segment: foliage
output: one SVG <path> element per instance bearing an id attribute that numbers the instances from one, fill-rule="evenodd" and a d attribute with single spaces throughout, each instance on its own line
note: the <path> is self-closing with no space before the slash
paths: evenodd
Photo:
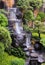
<path id="1" fill-rule="evenodd" d="M 45 17 L 45 13 L 43 12 L 39 12 L 37 18 L 39 19 L 40 16 L 40 21 L 44 21 Z"/>
<path id="2" fill-rule="evenodd" d="M 30 31 L 30 28 L 26 25 L 23 26 L 25 31 Z"/>
<path id="3" fill-rule="evenodd" d="M 0 9 L 0 13 L 5 13 L 6 11 L 4 9 Z"/>
<path id="4" fill-rule="evenodd" d="M 17 6 L 24 8 L 28 8 L 30 6 L 29 3 L 30 0 L 25 0 L 27 1 L 23 0 L 18 0 L 17 2 Z"/>
<path id="5" fill-rule="evenodd" d="M 0 42 L 0 53 L 4 51 L 4 44 Z"/>
<path id="6" fill-rule="evenodd" d="M 4 27 L 0 27 L 0 42 L 1 42 L 6 46 L 4 47 L 8 47 L 11 43 L 12 42 L 9 31 L 5 28 Z"/>
<path id="7" fill-rule="evenodd" d="M 40 8 L 42 5 L 42 0 L 25 0 L 27 1 L 23 0 L 18 0 L 17 2 L 17 6 L 19 6 L 23 8 L 31 8 L 35 9 L 36 8 Z"/>
<path id="8" fill-rule="evenodd" d="M 38 15 L 36 18 L 36 20 L 41 21 L 41 17 Z"/>
<path id="9" fill-rule="evenodd" d="M 3 59 L 4 49 L 4 44 L 0 42 L 0 63 L 1 63 Z"/>
<path id="10" fill-rule="evenodd" d="M 45 45 L 45 34 L 40 33 L 40 37 L 41 37 L 40 41 L 44 47 Z M 38 37 L 38 33 L 33 32 L 32 35 L 33 38 L 36 39 L 40 39 Z"/>
<path id="11" fill-rule="evenodd" d="M 42 23 L 41 22 L 41 21 L 36 20 L 34 23 L 35 27 L 40 27 Z"/>
<path id="12" fill-rule="evenodd" d="M 11 65 L 18 65 L 18 63 L 14 61 L 13 62 L 12 60 Z"/>
<path id="13" fill-rule="evenodd" d="M 3 57 L 1 54 L 0 61 L 0 65 L 13 65 L 14 61 L 15 62 L 19 65 L 24 65 L 25 61 L 23 59 L 15 57 L 16 56 L 10 56 L 6 53 L 4 51 Z M 13 61 L 13 62 L 12 63 L 12 61 Z"/>
<path id="14" fill-rule="evenodd" d="M 23 17 L 26 22 L 33 21 L 34 20 L 34 16 L 32 11 L 30 10 L 26 10 L 24 14 L 24 17 Z"/>
<path id="15" fill-rule="evenodd" d="M 32 9 L 40 8 L 42 5 L 42 0 L 30 0 L 30 7 L 34 8 Z"/>
<path id="16" fill-rule="evenodd" d="M 39 37 L 38 33 L 34 33 L 34 31 L 32 34 L 32 38 L 37 39 L 39 39 Z"/>
<path id="17" fill-rule="evenodd" d="M 6 16 L 4 14 L 0 13 L 0 26 L 4 26 L 4 27 L 8 25 L 8 20 Z"/>
<path id="18" fill-rule="evenodd" d="M 22 47 L 13 48 L 15 47 L 8 47 L 8 49 L 7 47 L 5 51 L 8 52 L 9 55 L 13 55 L 17 57 L 25 59 L 26 57 L 25 52 L 22 52 L 24 51 L 20 48 Z"/>
<path id="19" fill-rule="evenodd" d="M 45 46 L 45 38 L 41 38 L 40 42 L 44 45 L 42 46 Z"/>
<path id="20" fill-rule="evenodd" d="M 19 61 L 18 59 L 14 61 L 11 61 L 12 64 L 10 65 L 24 65 L 24 60 L 20 59 Z"/>
<path id="21" fill-rule="evenodd" d="M 39 21 L 35 21 L 34 23 L 35 27 L 34 32 L 35 30 L 38 31 L 38 29 L 41 33 L 45 33 L 45 27 L 44 22 Z"/>

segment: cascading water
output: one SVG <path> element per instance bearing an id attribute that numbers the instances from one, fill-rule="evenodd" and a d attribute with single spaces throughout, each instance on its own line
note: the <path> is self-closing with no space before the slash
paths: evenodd
<path id="1" fill-rule="evenodd" d="M 24 50 L 27 50 L 29 51 L 26 51 L 26 55 L 29 56 L 30 54 L 29 49 L 31 45 L 31 33 L 26 33 L 26 45 L 25 43 L 26 47 Z"/>
<path id="2" fill-rule="evenodd" d="M 26 44 L 27 48 L 29 48 L 31 44 L 31 38 L 30 34 L 27 34 L 26 39 Z"/>
<path id="3" fill-rule="evenodd" d="M 11 8 L 7 11 L 9 11 L 9 18 L 8 16 L 9 20 L 9 26 L 11 26 L 14 32 L 14 35 L 16 33 L 18 41 L 19 40 L 23 39 L 23 31 L 22 22 L 22 18 L 18 19 L 17 16 L 18 15 L 19 17 L 20 13 L 20 12 L 18 8 Z M 16 28 L 13 28 L 14 27 Z"/>
<path id="4" fill-rule="evenodd" d="M 23 30 L 23 27 L 22 27 L 22 18 L 19 17 L 18 19 L 16 15 L 20 16 L 18 15 L 19 11 L 18 8 L 10 8 L 8 11 L 9 11 L 9 15 L 8 18 L 9 18 L 9 26 L 11 28 L 11 31 L 13 29 L 14 35 L 16 33 L 16 40 L 20 40 L 18 42 L 16 42 L 17 44 L 20 43 L 21 40 L 21 43 L 23 43 L 24 45 L 25 45 L 25 48 L 23 47 L 24 50 L 25 50 L 25 52 L 27 54 L 27 56 L 29 56 L 30 52 L 29 52 L 29 48 L 31 43 L 31 36 L 30 36 L 31 34 L 27 33 L 25 34 Z M 22 41 L 24 37 L 24 34 L 26 36 L 26 42 L 24 44 L 23 41 Z M 29 65 L 27 63 L 29 63 L 30 59 L 29 57 L 28 60 L 26 62 L 27 62 L 26 65 Z M 15 28 L 13 28 L 15 26 Z M 12 28 L 11 27 L 12 27 Z"/>
<path id="5" fill-rule="evenodd" d="M 8 14 L 9 18 L 8 16 L 10 22 L 13 21 L 15 21 L 16 17 L 16 14 L 17 8 L 10 8 L 8 9 L 9 15 Z"/>
<path id="6" fill-rule="evenodd" d="M 16 22 L 15 24 L 16 26 L 16 32 L 19 34 L 21 34 L 20 27 L 19 28 L 19 23 Z"/>

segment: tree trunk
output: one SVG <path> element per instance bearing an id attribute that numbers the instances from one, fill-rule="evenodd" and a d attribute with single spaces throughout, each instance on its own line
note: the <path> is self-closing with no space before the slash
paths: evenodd
<path id="1" fill-rule="evenodd" d="M 35 9 L 34 11 L 34 15 L 36 18 L 39 12 L 39 9 Z"/>

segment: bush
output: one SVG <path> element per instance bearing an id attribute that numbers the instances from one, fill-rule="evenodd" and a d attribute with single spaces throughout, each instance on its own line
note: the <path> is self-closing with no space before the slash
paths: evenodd
<path id="1" fill-rule="evenodd" d="M 36 18 L 36 20 L 41 21 L 41 17 L 38 15 Z"/>
<path id="2" fill-rule="evenodd" d="M 43 45 L 45 48 L 45 38 L 42 38 L 40 41 Z"/>
<path id="3" fill-rule="evenodd" d="M 2 61 L 3 60 L 4 48 L 4 44 L 0 42 L 0 65 Z"/>
<path id="4" fill-rule="evenodd" d="M 0 42 L 1 42 L 6 46 L 4 47 L 8 47 L 11 43 L 12 42 L 9 31 L 6 29 L 2 27 L 0 27 Z"/>
<path id="5" fill-rule="evenodd" d="M 0 53 L 4 51 L 4 44 L 0 42 Z"/>
<path id="6" fill-rule="evenodd" d="M 40 8 L 42 5 L 42 0 L 30 0 L 30 7 L 33 7 L 33 9 Z"/>
<path id="7" fill-rule="evenodd" d="M 38 17 L 37 15 L 38 20 L 40 16 L 40 21 L 44 21 L 45 17 L 45 13 L 43 12 L 39 12 Z"/>
<path id="8" fill-rule="evenodd" d="M 14 61 L 13 62 L 12 60 L 11 65 L 18 65 L 18 63 Z"/>
<path id="9" fill-rule="evenodd" d="M 27 10 L 26 12 L 25 10 L 24 16 L 25 17 L 23 17 L 26 22 L 33 21 L 34 20 L 34 16 L 32 11 L 31 10 Z"/>
<path id="10" fill-rule="evenodd" d="M 14 61 L 15 60 L 11 61 L 11 65 L 24 65 L 24 60 L 20 59 L 21 60 L 17 59 Z"/>
<path id="11" fill-rule="evenodd" d="M 15 47 L 8 47 L 8 49 L 7 47 L 5 51 L 8 52 L 9 55 L 13 55 L 17 57 L 25 59 L 26 58 L 25 51 L 24 53 L 21 47 L 13 48 Z"/>
<path id="12" fill-rule="evenodd" d="M 16 56 L 10 56 L 6 53 L 4 51 L 3 57 L 1 54 L 0 61 L 0 65 L 13 65 L 17 64 L 20 65 L 24 65 L 25 61 L 23 59 L 15 57 Z M 2 58 L 3 58 L 3 59 L 2 60 Z"/>
<path id="13" fill-rule="evenodd" d="M 30 28 L 26 25 L 23 26 L 25 31 L 30 31 Z"/>
<path id="14" fill-rule="evenodd" d="M 29 0 L 24 1 L 26 0 L 18 0 L 17 2 L 17 6 L 21 7 L 22 8 L 28 8 L 30 6 L 29 1 Z"/>
<path id="15" fill-rule="evenodd" d="M 7 18 L 4 14 L 0 13 L 0 26 L 2 26 L 6 27 L 8 24 L 8 19 Z"/>

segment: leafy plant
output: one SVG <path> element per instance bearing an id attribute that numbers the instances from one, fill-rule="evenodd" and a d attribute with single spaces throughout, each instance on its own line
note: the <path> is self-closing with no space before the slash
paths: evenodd
<path id="1" fill-rule="evenodd" d="M 6 27 L 8 24 L 8 19 L 7 18 L 4 14 L 0 13 L 0 26 L 2 26 Z"/>
<path id="2" fill-rule="evenodd" d="M 25 0 L 27 1 L 23 0 L 18 0 L 17 2 L 17 6 L 21 7 L 22 8 L 28 8 L 30 6 L 29 3 L 30 0 Z"/>
<path id="3" fill-rule="evenodd" d="M 18 58 L 15 60 L 11 61 L 12 64 L 10 65 L 24 65 L 24 60 L 22 59 L 19 60 Z"/>
<path id="4" fill-rule="evenodd" d="M 24 51 L 20 48 L 22 47 L 13 48 L 15 47 L 8 47 L 8 49 L 7 47 L 5 51 L 8 52 L 9 55 L 13 55 L 17 57 L 25 59 L 26 57 L 25 52 L 22 52 Z"/>
<path id="5" fill-rule="evenodd" d="M 10 57 L 7 53 L 3 52 L 5 53 L 2 55 L 0 53 L 0 65 L 13 65 L 17 64 L 20 65 L 24 65 L 25 64 L 25 60 L 20 58 L 18 58 L 14 56 L 11 55 Z"/>
<path id="6" fill-rule="evenodd" d="M 26 22 L 33 21 L 34 20 L 34 16 L 32 11 L 30 10 L 26 10 L 23 16 L 25 17 L 23 17 Z"/>
<path id="7" fill-rule="evenodd" d="M 39 12 L 38 16 L 36 17 L 39 18 L 40 16 L 40 21 L 44 21 L 45 17 L 45 13 L 43 12 Z"/>
<path id="8" fill-rule="evenodd" d="M 42 43 L 45 48 L 45 38 L 41 38 L 40 42 Z"/>
<path id="9" fill-rule="evenodd" d="M 40 8 L 42 5 L 42 0 L 30 0 L 30 7 L 34 8 L 32 9 Z"/>
<path id="10" fill-rule="evenodd" d="M 0 42 L 1 42 L 6 46 L 4 47 L 8 47 L 11 43 L 12 42 L 9 31 L 5 28 L 4 27 L 0 27 Z"/>
<path id="11" fill-rule="evenodd" d="M 18 62 L 13 61 L 12 60 L 11 65 L 18 65 Z"/>
<path id="12" fill-rule="evenodd" d="M 0 50 L 1 52 L 0 53 L 4 51 L 4 44 L 0 42 Z"/>
<path id="13" fill-rule="evenodd" d="M 36 18 L 36 20 L 41 21 L 41 17 L 38 15 Z"/>

